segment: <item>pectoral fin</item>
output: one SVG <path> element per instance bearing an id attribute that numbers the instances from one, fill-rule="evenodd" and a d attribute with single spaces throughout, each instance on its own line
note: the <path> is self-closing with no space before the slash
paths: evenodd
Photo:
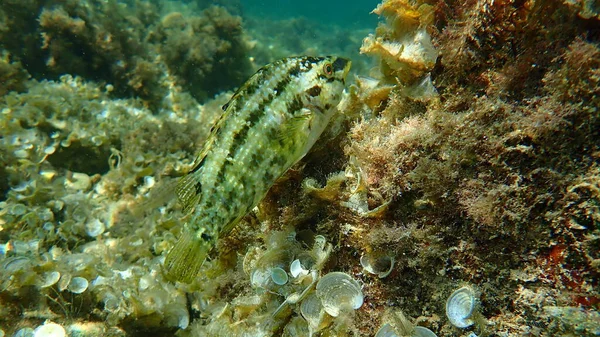
<path id="1" fill-rule="evenodd" d="M 312 118 L 313 114 L 309 109 L 303 108 L 301 113 L 289 119 L 283 124 L 281 129 L 278 135 L 278 140 L 284 140 L 294 138 L 297 133 L 306 125 L 309 123 Z"/>

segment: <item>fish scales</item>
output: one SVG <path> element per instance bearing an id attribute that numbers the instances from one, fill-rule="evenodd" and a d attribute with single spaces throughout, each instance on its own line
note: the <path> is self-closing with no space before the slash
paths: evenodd
<path id="1" fill-rule="evenodd" d="M 322 57 L 293 57 L 276 61 L 262 68 L 245 83 L 223 107 L 224 113 L 212 129 L 203 149 L 197 157 L 192 170 L 179 181 L 177 192 L 184 209 L 193 212 L 179 240 L 167 255 L 164 265 L 167 278 L 190 283 L 197 274 L 207 254 L 214 246 L 218 237 L 227 234 L 239 220 L 257 205 L 277 179 L 306 154 L 324 129 L 340 101 L 351 62 L 346 59 L 333 56 Z"/>

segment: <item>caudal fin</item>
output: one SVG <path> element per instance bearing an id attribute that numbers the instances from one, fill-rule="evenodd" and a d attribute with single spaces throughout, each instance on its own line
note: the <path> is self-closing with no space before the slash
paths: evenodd
<path id="1" fill-rule="evenodd" d="M 211 243 L 201 238 L 197 238 L 196 235 L 188 231 L 184 231 L 177 242 L 167 255 L 164 264 L 165 277 L 172 282 L 177 281 L 185 283 L 191 283 L 197 275 L 208 253 L 212 247 Z"/>

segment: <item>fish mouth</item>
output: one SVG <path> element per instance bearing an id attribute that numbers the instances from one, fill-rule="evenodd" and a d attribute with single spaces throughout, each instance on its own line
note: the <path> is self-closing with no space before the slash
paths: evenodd
<path id="1" fill-rule="evenodd" d="M 352 63 L 349 59 L 338 57 L 333 63 L 333 67 L 335 72 L 340 71 L 342 71 L 342 78 L 345 82 L 345 80 L 349 71 L 351 67 L 351 63 Z"/>

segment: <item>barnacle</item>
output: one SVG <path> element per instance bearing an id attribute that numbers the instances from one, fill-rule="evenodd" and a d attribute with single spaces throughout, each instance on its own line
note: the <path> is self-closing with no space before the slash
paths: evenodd
<path id="1" fill-rule="evenodd" d="M 271 249 L 261 253 L 259 256 L 254 256 L 254 251 L 249 251 L 250 256 L 257 257 L 257 261 L 252 264 L 254 268 L 250 272 L 250 281 L 253 287 L 260 288 L 271 291 L 276 291 L 276 288 L 286 284 L 288 280 L 288 276 L 287 273 L 283 267 L 286 267 L 291 259 L 290 251 L 282 249 Z M 248 259 L 245 263 L 251 263 Z"/>
<path id="2" fill-rule="evenodd" d="M 315 260 L 315 265 L 310 267 L 311 270 L 320 270 L 322 266 L 328 258 L 330 254 L 332 249 L 332 245 L 327 242 L 326 238 L 321 235 L 317 235 L 314 239 L 314 245 L 311 253 Z"/>
<path id="3" fill-rule="evenodd" d="M 344 171 L 332 175 L 327 178 L 326 186 L 320 187 L 315 179 L 309 178 L 305 179 L 302 184 L 302 187 L 305 192 L 306 193 L 320 199 L 329 201 L 333 201 L 340 196 L 341 192 L 341 188 L 346 179 Z"/>
<path id="4" fill-rule="evenodd" d="M 397 334 L 389 323 L 386 323 L 382 325 L 375 335 L 375 337 L 399 337 L 398 334 Z"/>
<path id="5" fill-rule="evenodd" d="M 59 281 L 57 285 L 57 289 L 62 292 L 62 291 L 66 290 L 70 283 L 72 278 L 72 275 L 68 273 L 63 273 L 65 274 L 62 274 Z"/>
<path id="6" fill-rule="evenodd" d="M 65 328 L 69 337 L 93 337 L 110 336 L 119 337 L 125 335 L 123 331 L 116 327 L 109 330 L 103 323 L 99 322 L 75 322 L 65 327 Z"/>

